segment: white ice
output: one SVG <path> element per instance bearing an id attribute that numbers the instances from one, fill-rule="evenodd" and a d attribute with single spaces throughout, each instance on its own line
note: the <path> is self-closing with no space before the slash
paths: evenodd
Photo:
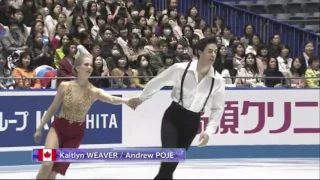
<path id="1" fill-rule="evenodd" d="M 174 179 L 320 179 L 320 166 L 319 159 L 213 159 L 211 160 L 189 160 L 180 164 L 177 169 L 174 175 Z M 157 172 L 159 167 L 159 163 L 92 163 L 88 164 L 72 164 L 65 177 L 59 175 L 57 179 L 153 179 Z M 39 166 L 13 166 L 9 167 L 0 167 L 0 179 L 35 179 L 36 174 Z"/>

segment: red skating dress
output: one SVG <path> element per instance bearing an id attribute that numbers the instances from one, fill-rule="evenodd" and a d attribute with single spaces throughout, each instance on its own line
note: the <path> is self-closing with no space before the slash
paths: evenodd
<path id="1" fill-rule="evenodd" d="M 59 141 L 59 148 L 78 148 L 80 145 L 84 136 L 84 132 L 86 127 L 85 119 L 86 115 L 94 101 L 91 89 L 92 89 L 92 85 L 89 86 L 87 90 L 82 97 L 72 92 L 72 85 L 69 84 L 66 89 L 63 99 L 61 111 L 59 116 L 57 116 L 51 126 L 51 128 L 54 128 L 57 134 Z M 55 163 L 52 170 L 64 176 L 70 164 L 71 163 L 59 162 L 60 163 Z"/>

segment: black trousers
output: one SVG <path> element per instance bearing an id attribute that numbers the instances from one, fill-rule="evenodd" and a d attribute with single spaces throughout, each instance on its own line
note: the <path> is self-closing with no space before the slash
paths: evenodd
<path id="1" fill-rule="evenodd" d="M 183 108 L 177 103 L 173 102 L 168 108 L 165 112 L 162 120 L 161 131 L 161 136 L 162 148 L 184 148 L 188 150 L 198 131 L 200 122 L 200 113 L 192 112 Z M 173 174 L 178 164 L 177 162 L 162 162 L 158 173 L 155 179 L 173 179 Z"/>

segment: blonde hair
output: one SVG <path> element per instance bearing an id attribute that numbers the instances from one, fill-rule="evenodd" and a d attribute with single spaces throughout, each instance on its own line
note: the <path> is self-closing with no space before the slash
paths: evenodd
<path id="1" fill-rule="evenodd" d="M 78 73 L 77 69 L 75 68 L 81 65 L 83 63 L 84 59 L 88 58 L 93 59 L 93 56 L 90 54 L 82 54 L 84 55 L 80 55 L 75 59 L 74 64 L 72 71 L 73 76 L 77 77 Z"/>

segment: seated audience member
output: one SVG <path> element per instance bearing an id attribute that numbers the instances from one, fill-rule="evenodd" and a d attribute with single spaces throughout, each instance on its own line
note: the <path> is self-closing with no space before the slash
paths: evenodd
<path id="1" fill-rule="evenodd" d="M 32 59 L 29 53 L 27 52 L 22 52 L 20 55 L 20 59 L 17 65 L 14 69 L 12 75 L 13 73 L 13 78 L 17 79 L 16 80 L 16 88 L 23 89 L 40 89 L 41 87 L 41 85 L 39 79 L 37 79 L 37 77 L 35 69 L 33 65 Z"/>
<path id="2" fill-rule="evenodd" d="M 105 61 L 101 56 L 97 56 L 97 57 L 93 59 L 93 71 L 91 75 L 93 77 L 104 77 L 106 78 L 103 78 L 89 79 L 92 84 L 96 87 L 101 88 L 108 88 L 111 86 L 110 79 L 106 77 L 111 77 L 110 76 L 109 70 L 106 64 L 105 67 L 103 63 Z"/>
<path id="3" fill-rule="evenodd" d="M 63 49 L 63 53 L 65 54 L 64 58 L 59 62 L 59 72 L 62 78 L 63 77 L 71 77 L 72 75 L 72 69 L 74 64 L 73 64 L 75 59 L 74 58 L 75 53 L 76 55 L 77 49 L 76 44 L 72 43 L 68 43 Z"/>
<path id="4" fill-rule="evenodd" d="M 14 89 L 14 83 L 15 83 L 13 78 L 12 77 L 12 72 L 8 67 L 7 61 L 6 58 L 3 53 L 0 52 L 0 89 Z"/>
<path id="5" fill-rule="evenodd" d="M 301 60 L 297 57 L 292 61 L 292 62 L 290 70 L 287 75 L 288 75 L 288 81 L 289 81 L 288 85 L 293 88 L 304 88 L 306 85 L 305 79 L 303 79 L 304 75 L 304 72 L 303 72 Z"/>
<path id="6" fill-rule="evenodd" d="M 3 36 L 1 40 L 2 42 L 4 52 L 9 55 L 13 53 L 13 52 L 17 52 L 18 54 L 23 51 L 25 51 L 30 47 L 26 46 L 26 40 L 20 32 L 19 34 L 19 27 L 18 23 L 16 19 L 10 19 L 9 25 L 9 29 L 6 34 L 7 35 Z"/>
<path id="7" fill-rule="evenodd" d="M 261 82 L 262 80 L 259 72 L 255 55 L 251 53 L 250 53 L 245 56 L 244 65 L 244 67 L 239 69 L 238 72 L 237 76 L 241 78 L 237 78 L 235 83 L 241 85 L 250 87 L 263 86 L 263 85 Z"/>
<path id="8" fill-rule="evenodd" d="M 65 36 L 64 34 L 60 40 L 60 43 L 58 44 L 62 45 L 57 49 L 56 50 L 54 54 L 54 64 L 55 68 L 59 69 L 59 62 L 64 58 L 65 54 L 63 53 L 63 49 L 66 45 L 67 44 L 72 40 L 72 36 L 71 36 L 67 34 L 65 34 Z"/>
<path id="9" fill-rule="evenodd" d="M 64 58 L 60 61 L 59 62 L 59 68 L 57 73 L 58 75 L 58 77 L 73 77 L 73 67 L 75 58 L 74 57 L 77 52 L 77 47 L 75 43 L 70 42 L 64 46 L 63 49 L 63 53 L 65 54 Z M 59 79 L 58 81 L 58 85 L 63 81 L 67 81 L 72 79 Z"/>
<path id="10" fill-rule="evenodd" d="M 141 55 L 137 57 L 138 67 L 137 71 L 135 71 L 135 76 L 137 76 L 137 78 L 135 78 L 135 81 L 136 87 L 140 88 L 144 88 L 145 86 L 151 79 L 150 77 L 145 77 L 148 76 L 153 76 L 149 63 L 149 56 L 147 55 Z M 144 77 L 139 77 L 142 76 Z"/>
<path id="11" fill-rule="evenodd" d="M 238 70 L 244 66 L 245 52 L 244 45 L 242 43 L 238 43 L 233 46 L 234 56 L 233 60 L 234 64 L 234 67 Z"/>
<path id="12" fill-rule="evenodd" d="M 319 58 L 320 57 L 312 56 L 314 57 L 310 57 L 308 61 L 309 68 L 306 70 L 305 75 L 305 76 L 307 79 L 306 81 L 307 87 L 312 88 L 319 88 L 319 84 L 320 72 L 319 67 L 320 69 Z"/>
<path id="13" fill-rule="evenodd" d="M 34 32 L 33 36 L 33 41 L 31 49 L 31 56 L 33 60 L 33 64 L 35 68 L 36 67 L 44 65 L 52 66 L 53 64 L 53 60 L 52 56 L 53 54 L 51 50 L 51 48 L 48 43 L 46 45 L 45 42 L 43 40 L 43 36 L 42 34 L 38 32 Z"/>
<path id="14" fill-rule="evenodd" d="M 159 70 L 157 74 L 159 75 L 160 74 L 175 63 L 174 60 L 174 55 L 170 54 L 169 54 L 165 56 L 164 55 L 163 62 L 164 66 L 161 68 Z"/>
<path id="15" fill-rule="evenodd" d="M 279 70 L 279 64 L 276 58 L 274 57 L 270 58 L 270 59 L 267 64 L 267 68 L 264 73 L 265 77 L 265 85 L 268 87 L 283 87 L 284 83 L 285 85 L 284 75 Z"/>
<path id="16" fill-rule="evenodd" d="M 124 56 L 119 56 L 116 61 L 117 65 L 118 66 L 111 71 L 111 75 L 115 77 L 114 82 L 115 80 L 115 87 L 122 88 L 126 88 L 131 87 L 129 88 L 134 88 L 136 87 L 134 82 L 132 77 L 134 75 L 132 70 L 129 66 L 128 58 L 127 57 L 123 55 Z M 119 77 L 124 77 L 126 76 L 128 78 L 121 78 Z"/>

